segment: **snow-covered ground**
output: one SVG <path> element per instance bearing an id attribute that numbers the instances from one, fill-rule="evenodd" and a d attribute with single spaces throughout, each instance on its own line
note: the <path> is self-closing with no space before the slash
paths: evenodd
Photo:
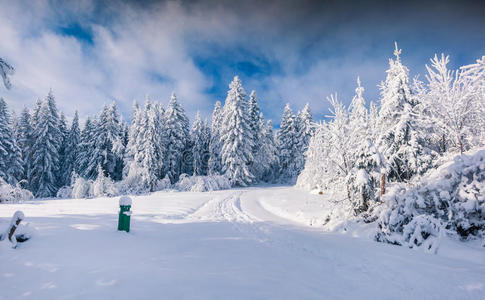
<path id="1" fill-rule="evenodd" d="M 437 255 L 372 241 L 373 225 L 341 224 L 332 232 L 324 232 L 321 227 L 328 209 L 324 195 L 313 195 L 295 188 L 271 186 L 203 193 L 160 192 L 133 198 L 131 233 L 117 232 L 118 198 L 51 200 L 35 200 L 19 204 L 0 204 L 0 231 L 5 229 L 15 210 L 23 210 L 26 220 L 35 230 L 33 239 L 22 244 L 16 249 L 11 249 L 8 241 L 0 242 L 0 299 L 354 299 L 485 299 L 485 249 L 472 243 L 462 243 L 445 239 Z"/>

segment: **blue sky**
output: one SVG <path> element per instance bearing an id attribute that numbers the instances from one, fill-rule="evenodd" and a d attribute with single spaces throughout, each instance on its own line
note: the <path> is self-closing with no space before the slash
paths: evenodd
<path id="1" fill-rule="evenodd" d="M 0 1 L 0 54 L 16 67 L 12 90 L 1 89 L 0 93 L 17 112 L 25 105 L 31 106 L 37 97 L 44 97 L 51 87 L 61 108 L 70 117 L 77 108 L 83 116 L 96 114 L 103 104 L 116 100 L 125 116 L 129 116 L 133 100 L 143 101 L 147 93 L 154 100 L 167 104 L 171 91 L 176 92 L 192 119 L 198 109 L 208 117 L 216 100 L 224 101 L 229 83 L 234 75 L 239 75 L 248 94 L 252 89 L 256 90 L 265 116 L 278 124 L 284 105 L 289 102 L 296 111 L 309 101 L 316 118 L 321 120 L 328 112 L 327 96 L 336 92 L 344 103 L 350 102 L 354 93 L 356 77 L 360 76 L 367 100 L 379 101 L 378 83 L 385 78 L 385 72 L 396 41 L 403 50 L 402 58 L 413 76 L 419 74 L 424 81 L 425 65 L 435 53 L 450 54 L 453 67 L 472 63 L 485 53 L 485 6 L 478 1 L 247 1 L 241 3 L 226 1 L 147 1 L 143 2 L 117 1 Z"/>

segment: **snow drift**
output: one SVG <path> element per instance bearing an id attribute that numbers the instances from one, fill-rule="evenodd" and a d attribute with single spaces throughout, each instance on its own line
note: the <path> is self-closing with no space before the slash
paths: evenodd
<path id="1" fill-rule="evenodd" d="M 434 251 L 438 245 L 440 235 L 445 233 L 465 240 L 485 237 L 485 148 L 468 155 L 458 155 L 449 163 L 429 172 L 419 180 L 415 186 L 408 186 L 404 184 L 397 184 L 390 188 L 388 194 L 384 195 L 382 205 L 379 209 L 378 218 L 376 240 L 401 245 L 406 245 L 412 248 L 418 246 L 425 246 L 429 251 Z"/>

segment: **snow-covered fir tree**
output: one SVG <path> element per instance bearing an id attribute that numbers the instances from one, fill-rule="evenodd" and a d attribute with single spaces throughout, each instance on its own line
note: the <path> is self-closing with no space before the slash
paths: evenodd
<path id="1" fill-rule="evenodd" d="M 60 143 L 59 150 L 59 172 L 57 172 L 57 177 L 58 175 L 57 182 L 59 186 L 70 185 L 70 178 L 66 178 L 63 173 L 64 168 L 65 170 L 66 158 L 66 150 L 68 134 L 68 130 L 66 122 L 65 115 L 60 111 L 59 118 Z"/>
<path id="2" fill-rule="evenodd" d="M 99 120 L 97 126 L 95 136 L 96 142 L 94 154 L 89 164 L 88 168 L 97 168 L 97 164 L 101 166 L 106 175 L 115 180 L 119 180 L 122 176 L 123 158 L 123 145 L 121 131 L 121 126 L 119 120 L 119 115 L 117 106 L 114 101 L 109 107 L 104 106 L 99 116 Z"/>
<path id="3" fill-rule="evenodd" d="M 228 93 L 224 107 L 220 132 L 220 140 L 222 143 L 221 154 L 222 170 L 226 177 L 228 177 L 232 184 L 238 186 L 247 186 L 255 181 L 255 176 L 250 172 L 248 164 L 253 160 L 252 150 L 253 148 L 253 138 L 249 120 L 248 107 L 248 103 L 244 89 L 238 76 L 235 76 L 233 80 L 230 84 Z"/>
<path id="4" fill-rule="evenodd" d="M 88 117 L 85 122 L 81 135 L 79 149 L 79 154 L 77 158 L 76 165 L 76 173 L 85 178 L 93 179 L 97 177 L 97 170 L 89 167 L 96 147 L 96 140 L 97 120 Z"/>
<path id="5" fill-rule="evenodd" d="M 0 98 L 0 177 L 10 184 L 15 185 L 23 176 L 23 166 L 21 149 L 18 146 L 13 130 L 11 116 L 6 103 L 3 98 Z"/>
<path id="6" fill-rule="evenodd" d="M 141 141 L 142 157 L 138 157 L 141 155 L 136 155 L 136 161 L 140 160 L 140 163 L 143 170 L 142 173 L 142 179 L 144 186 L 151 191 L 155 190 L 158 180 L 162 178 L 164 167 L 164 154 L 166 150 L 164 147 L 163 126 L 163 122 L 160 114 L 161 110 L 158 103 L 146 107 L 146 112 L 142 115 L 146 118 L 146 122 L 142 122 L 145 126 L 143 133 L 143 137 Z"/>
<path id="7" fill-rule="evenodd" d="M 23 174 L 21 178 L 27 181 L 28 177 L 28 171 L 30 167 L 32 146 L 33 143 L 32 134 L 31 118 L 29 110 L 25 107 L 24 107 L 19 117 L 17 132 L 17 143 L 20 149 L 22 154 L 22 158 Z M 26 182 L 25 187 L 28 187 L 28 182 Z"/>
<path id="8" fill-rule="evenodd" d="M 284 111 L 280 125 L 280 128 L 277 133 L 276 136 L 279 153 L 280 175 L 281 180 L 290 182 L 297 178 L 299 172 L 298 168 L 297 155 L 299 153 L 298 146 L 298 135 L 296 122 L 296 118 L 291 109 L 289 103 L 284 107 Z"/>
<path id="9" fill-rule="evenodd" d="M 260 146 L 257 151 L 254 158 L 253 169 L 258 179 L 267 182 L 273 182 L 277 180 L 279 174 L 278 163 L 279 162 L 278 151 L 274 138 L 273 127 L 271 120 L 264 124 L 264 119 L 261 113 L 260 120 L 260 125 L 261 130 L 260 135 Z"/>
<path id="10" fill-rule="evenodd" d="M 210 131 L 206 122 L 201 119 L 200 112 L 197 112 L 196 118 L 193 124 L 191 131 L 191 136 L 193 148 L 192 147 L 193 157 L 193 175 L 208 175 L 209 146 L 210 138 Z"/>
<path id="11" fill-rule="evenodd" d="M 381 84 L 381 101 L 378 126 L 379 134 L 377 143 L 379 151 L 383 154 L 387 165 L 387 176 L 390 181 L 401 181 L 408 180 L 415 174 L 422 173 L 429 168 L 433 158 L 430 150 L 426 146 L 423 139 L 419 133 L 419 127 L 414 110 L 418 99 L 413 96 L 409 80 L 408 69 L 402 64 L 400 56 L 401 52 L 396 43 L 396 47 L 394 52 L 395 58 L 389 60 L 390 67 L 387 71 L 386 81 Z"/>
<path id="12" fill-rule="evenodd" d="M 295 154 L 296 160 L 297 170 L 298 174 L 303 170 L 305 162 L 305 153 L 307 150 L 309 143 L 309 141 L 314 131 L 313 118 L 310 108 L 309 103 L 306 103 L 303 110 L 299 111 L 296 118 L 296 127 L 297 133 L 296 140 L 297 144 L 296 146 L 297 150 Z"/>
<path id="13" fill-rule="evenodd" d="M 217 101 L 214 107 L 214 110 L 212 114 L 211 129 L 211 137 L 209 147 L 209 151 L 210 155 L 208 165 L 208 171 L 209 175 L 219 175 L 222 170 L 220 153 L 222 144 L 220 137 L 220 130 L 222 122 L 222 106 L 220 101 Z"/>
<path id="14" fill-rule="evenodd" d="M 188 130 L 189 123 L 182 106 L 178 102 L 175 93 L 172 93 L 171 98 L 165 113 L 165 120 L 164 129 L 166 136 L 166 163 L 165 161 L 166 173 L 172 182 L 173 183 L 177 181 L 181 173 L 186 167 L 186 162 L 184 160 L 189 154 L 183 152 L 186 150 L 189 143 L 189 128 Z"/>
<path id="15" fill-rule="evenodd" d="M 59 127 L 59 116 L 52 91 L 51 90 L 45 100 L 43 101 L 37 116 L 36 125 L 33 131 L 33 136 L 34 142 L 32 152 L 32 159 L 33 161 L 30 178 L 30 184 L 32 191 L 36 197 L 50 197 L 55 195 L 58 189 L 57 174 L 59 170 L 59 150 L 62 136 Z"/>
<path id="16" fill-rule="evenodd" d="M 61 172 L 66 184 L 71 184 L 72 175 L 76 170 L 76 163 L 78 160 L 80 148 L 81 139 L 79 123 L 79 119 L 78 112 L 76 111 L 69 129 L 66 136 L 65 149 L 65 157 Z"/>

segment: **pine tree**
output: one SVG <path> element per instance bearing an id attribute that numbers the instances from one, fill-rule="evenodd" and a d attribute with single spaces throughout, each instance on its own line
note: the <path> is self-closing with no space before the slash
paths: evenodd
<path id="1" fill-rule="evenodd" d="M 191 130 L 191 136 L 193 147 L 192 149 L 193 153 L 193 166 L 194 170 L 193 175 L 199 176 L 200 175 L 208 175 L 208 170 L 209 150 L 210 132 L 208 126 L 202 119 L 198 111 L 196 117 Z"/>
<path id="2" fill-rule="evenodd" d="M 164 144 L 162 127 L 159 104 L 156 104 L 146 107 L 147 111 L 144 115 L 148 119 L 143 123 L 147 125 L 143 132 L 143 136 L 141 149 L 143 149 L 143 156 L 141 160 L 141 165 L 143 169 L 142 174 L 142 180 L 145 187 L 154 192 L 158 180 L 162 178 L 164 166 L 163 165 Z"/>
<path id="3" fill-rule="evenodd" d="M 285 107 L 279 130 L 278 131 L 276 136 L 279 153 L 280 171 L 280 176 L 282 181 L 293 181 L 298 175 L 297 154 L 298 150 L 296 121 L 295 117 L 291 109 L 289 103 Z"/>
<path id="4" fill-rule="evenodd" d="M 98 123 L 94 133 L 95 144 L 93 155 L 89 161 L 87 168 L 94 178 L 97 177 L 97 166 L 101 164 L 104 173 L 115 180 L 121 179 L 122 175 L 123 161 L 122 157 L 123 153 L 123 143 L 121 137 L 121 127 L 119 121 L 119 113 L 116 105 L 113 101 L 109 108 L 105 105 L 104 105 L 100 114 Z"/>
<path id="5" fill-rule="evenodd" d="M 208 171 L 209 175 L 219 175 L 222 170 L 220 154 L 221 150 L 220 130 L 222 122 L 222 111 L 221 102 L 217 101 L 215 105 L 214 110 L 212 114 L 211 133 L 211 137 L 210 141 L 209 150 L 210 156 L 208 164 Z"/>
<path id="6" fill-rule="evenodd" d="M 387 71 L 386 81 L 381 84 L 381 103 L 379 115 L 379 129 L 378 148 L 385 158 L 388 167 L 387 176 L 390 181 L 401 181 L 408 180 L 415 174 L 424 172 L 429 166 L 432 160 L 432 155 L 425 145 L 418 133 L 419 130 L 414 111 L 417 98 L 412 96 L 408 75 L 409 71 L 401 62 L 400 56 L 401 50 L 397 48 L 397 43 L 394 53 L 396 60 L 389 59 L 390 68 Z"/>
<path id="7" fill-rule="evenodd" d="M 79 124 L 79 119 L 78 112 L 76 111 L 69 130 L 67 133 L 67 136 L 65 146 L 65 158 L 64 163 L 62 167 L 61 173 L 65 181 L 65 184 L 71 184 L 71 181 L 73 174 L 76 170 L 76 162 L 78 161 L 80 149 L 81 139 Z"/>
<path id="8" fill-rule="evenodd" d="M 60 111 L 59 118 L 60 143 L 59 152 L 59 171 L 57 175 L 58 176 L 57 181 L 58 185 L 61 186 L 70 185 L 70 178 L 66 178 L 63 173 L 66 163 L 66 154 L 67 156 L 66 150 L 68 134 L 68 130 L 65 117 L 63 113 L 61 112 Z"/>
<path id="9" fill-rule="evenodd" d="M 81 135 L 80 141 L 78 159 L 77 157 L 76 166 L 77 174 L 85 178 L 91 179 L 95 179 L 97 176 L 97 170 L 90 166 L 90 163 L 95 154 L 94 152 L 96 145 L 96 136 L 97 120 L 88 117 L 85 122 Z"/>
<path id="10" fill-rule="evenodd" d="M 248 103 L 246 99 L 246 95 L 239 78 L 235 76 L 233 81 L 229 84 L 229 89 L 225 104 L 220 134 L 220 139 L 222 143 L 221 158 L 223 172 L 229 179 L 233 185 L 242 186 L 246 186 L 254 182 L 255 178 L 253 174 L 249 171 L 248 165 L 253 159 L 252 151 L 253 147 L 253 138 L 250 126 L 248 111 Z"/>
<path id="11" fill-rule="evenodd" d="M 23 167 L 22 156 L 20 148 L 18 147 L 11 123 L 11 117 L 7 107 L 7 105 L 3 98 L 0 98 L 0 177 L 4 179 L 8 183 L 14 185 L 22 178 L 23 172 Z"/>
<path id="12" fill-rule="evenodd" d="M 50 197 L 55 195 L 58 188 L 57 177 L 56 175 L 59 170 L 59 150 L 61 142 L 61 133 L 59 127 L 59 116 L 52 91 L 51 90 L 40 108 L 37 118 L 36 126 L 33 131 L 34 140 L 32 157 L 33 161 L 31 173 L 31 187 L 33 192 L 36 197 Z"/>
<path id="13" fill-rule="evenodd" d="M 18 124 L 17 133 L 17 142 L 22 154 L 21 154 L 23 165 L 22 163 L 23 169 L 23 174 L 20 178 L 27 180 L 30 166 L 30 163 L 32 159 L 31 155 L 33 143 L 32 134 L 32 130 L 29 110 L 25 106 L 21 113 Z M 26 183 L 26 188 L 28 185 Z"/>
<path id="14" fill-rule="evenodd" d="M 264 119 L 261 113 L 260 120 L 260 128 L 262 129 L 260 133 L 260 146 L 255 156 L 253 166 L 255 173 L 259 176 L 258 178 L 266 182 L 271 182 L 276 180 L 278 176 L 278 160 L 279 162 L 278 151 L 274 138 L 273 127 L 272 123 L 270 120 L 264 125 Z"/>
<path id="15" fill-rule="evenodd" d="M 182 106 L 177 101 L 175 93 L 172 93 L 170 102 L 165 112 L 165 122 L 166 144 L 166 173 L 169 177 L 172 183 L 174 183 L 178 180 L 179 176 L 186 166 L 183 158 L 187 158 L 188 153 L 185 153 L 189 141 L 188 119 Z"/>
<path id="16" fill-rule="evenodd" d="M 314 131 L 313 118 L 308 102 L 304 107 L 302 111 L 298 112 L 296 120 L 296 132 L 297 130 L 296 143 L 297 143 L 296 148 L 297 149 L 295 155 L 297 170 L 296 168 L 298 174 L 303 170 L 305 162 L 305 153 L 307 150 L 309 143 L 309 141 Z"/>
<path id="17" fill-rule="evenodd" d="M 264 120 L 260 111 L 255 91 L 253 90 L 250 95 L 248 111 L 249 119 L 249 124 L 251 132 L 253 139 L 252 144 L 253 142 L 252 152 L 253 158 L 257 158 L 256 157 L 260 151 L 260 149 L 263 145 L 262 144 L 264 125 Z M 256 164 L 260 163 L 255 160 L 250 162 L 250 171 L 255 177 L 258 181 L 263 175 L 261 172 L 263 169 Z"/>

